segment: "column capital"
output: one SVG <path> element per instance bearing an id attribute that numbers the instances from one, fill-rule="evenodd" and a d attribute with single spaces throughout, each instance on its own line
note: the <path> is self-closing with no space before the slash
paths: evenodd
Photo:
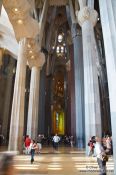
<path id="1" fill-rule="evenodd" d="M 41 69 L 45 62 L 45 55 L 41 52 L 39 52 L 35 57 L 34 59 L 28 59 L 28 64 L 30 68 L 36 67 Z"/>
<path id="2" fill-rule="evenodd" d="M 23 37 L 29 38 L 27 37 L 34 38 L 39 34 L 39 30 L 40 28 L 39 24 L 36 20 L 31 17 L 30 13 L 31 9 L 31 5 L 29 4 L 28 0 L 19 0 L 21 1 L 15 0 L 4 0 L 3 3 L 3 4 L 8 15 L 10 21 L 13 26 L 13 27 L 17 40 L 20 40 L 20 38 L 25 38 Z M 32 26 L 34 27 L 29 27 Z"/>
<path id="3" fill-rule="evenodd" d="M 98 14 L 96 10 L 92 9 L 89 7 L 86 6 L 84 7 L 78 12 L 78 16 L 76 17 L 78 17 L 78 21 L 80 25 L 81 26 L 82 26 L 84 22 L 89 21 L 91 22 L 93 26 L 95 26 L 97 22 L 97 20 Z"/>
<path id="4" fill-rule="evenodd" d="M 38 42 L 37 39 L 28 38 L 27 40 L 28 42 L 27 41 L 27 46 L 28 50 L 27 48 L 27 54 L 28 64 L 30 68 L 35 67 L 42 67 L 45 61 L 45 55 L 40 51 L 40 47 Z"/>

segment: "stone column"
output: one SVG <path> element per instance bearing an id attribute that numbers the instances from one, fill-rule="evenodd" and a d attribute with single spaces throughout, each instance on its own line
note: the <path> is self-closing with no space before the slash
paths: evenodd
<path id="1" fill-rule="evenodd" d="M 12 92 L 13 82 L 13 78 L 14 72 L 13 74 L 13 69 L 15 66 L 15 61 L 12 57 L 10 60 L 9 71 L 7 79 L 7 86 L 5 96 L 5 102 L 4 106 L 3 119 L 2 129 L 2 133 L 7 140 L 8 129 L 9 115 L 10 107 Z"/>
<path id="2" fill-rule="evenodd" d="M 38 122 L 39 120 L 38 125 L 38 133 L 44 133 L 45 129 L 45 89 L 46 83 L 45 85 L 46 73 L 46 66 L 43 66 L 42 71 L 41 69 L 40 84 L 40 89 L 39 87 L 41 94 L 40 92 L 39 99 L 39 119 Z"/>
<path id="3" fill-rule="evenodd" d="M 111 117 L 112 132 L 113 144 L 113 152 L 115 168 L 114 169 L 114 174 L 116 174 L 116 128 L 115 130 L 116 124 L 116 82 L 115 84 L 116 76 L 116 1 L 114 0 L 99 0 L 100 9 L 101 21 L 103 34 L 105 50 L 106 59 L 107 73 L 108 80 L 109 94 L 110 105 Z"/>
<path id="4" fill-rule="evenodd" d="M 32 139 L 36 139 L 37 138 L 38 130 L 38 118 L 39 112 L 38 114 L 39 110 L 39 95 L 40 79 L 40 71 L 45 61 L 45 57 L 44 54 L 39 51 L 37 52 L 36 50 L 35 55 L 35 59 L 28 58 L 28 62 L 31 69 L 32 68 L 30 84 L 30 91 L 29 100 L 28 113 L 27 130 L 27 135 L 29 135 Z M 33 51 L 34 53 L 34 50 Z"/>
<path id="5" fill-rule="evenodd" d="M 22 151 L 23 132 L 24 122 L 24 105 L 25 91 L 25 87 L 26 69 L 26 61 L 27 63 L 26 54 L 26 39 L 24 38 L 19 41 L 19 50 L 17 62 L 17 66 L 16 73 L 14 89 L 13 100 L 12 107 L 11 120 L 10 127 L 9 144 L 9 150 L 12 151 Z"/>
<path id="6" fill-rule="evenodd" d="M 94 37 L 94 27 L 97 21 L 97 12 L 94 10 L 88 7 L 84 7 L 79 11 L 78 15 L 78 19 L 79 23 L 82 28 L 83 48 L 83 53 L 84 73 L 84 91 L 85 99 L 84 97 L 85 105 L 85 127 L 86 147 L 87 149 L 87 143 L 90 137 L 94 135 L 96 136 L 100 136 L 101 138 L 101 118 L 100 107 L 99 90 L 97 73 L 96 60 L 96 55 Z"/>
<path id="7" fill-rule="evenodd" d="M 38 128 L 38 117 L 39 101 L 39 90 L 40 74 L 40 67 L 37 67 L 35 66 L 33 67 L 32 68 L 31 74 L 30 89 L 29 101 L 28 114 L 27 130 L 27 135 L 28 135 L 33 139 L 35 139 L 36 138 L 38 133 L 37 134 Z"/>
<path id="8" fill-rule="evenodd" d="M 77 30 L 76 25 L 73 24 L 72 27 L 72 35 L 74 47 L 74 67 L 75 85 L 75 99 L 76 117 L 76 144 L 78 148 L 84 148 L 85 132 L 84 112 L 84 83 L 83 66 L 83 54 L 82 49 L 83 51 L 82 44 L 82 35 Z"/>
<path id="9" fill-rule="evenodd" d="M 76 128 L 76 129 L 72 131 L 76 131 L 76 145 L 78 148 L 82 148 L 84 147 L 85 137 L 85 130 L 84 113 L 84 83 L 83 66 L 83 60 L 82 37 L 81 32 L 78 28 L 77 30 L 77 20 L 75 16 L 73 5 L 71 0 L 69 0 L 70 9 L 71 25 L 71 30 L 73 42 L 73 47 L 74 53 L 73 58 L 71 62 L 72 66 L 72 73 L 74 70 L 74 85 L 71 86 L 75 86 L 70 89 L 74 88 L 73 92 L 71 95 L 71 99 L 75 100 L 75 107 L 74 104 L 73 103 L 73 107 L 75 110 L 73 108 L 74 113 L 73 114 L 75 113 L 75 117 L 71 117 L 73 125 L 72 126 Z M 79 0 L 80 4 L 82 8 L 86 2 L 86 1 Z M 77 10 L 78 10 L 78 3 L 77 5 Z M 77 12 L 76 10 L 76 14 L 78 14 L 78 11 Z M 72 102 L 72 100 L 70 101 Z M 72 105 L 72 103 L 70 104 Z M 74 96 L 76 97 L 73 97 Z"/>

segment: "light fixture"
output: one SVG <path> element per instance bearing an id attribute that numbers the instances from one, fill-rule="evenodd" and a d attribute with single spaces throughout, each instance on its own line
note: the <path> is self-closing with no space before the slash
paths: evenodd
<path id="1" fill-rule="evenodd" d="M 28 44 L 28 48 L 31 48 L 31 46 L 32 45 Z"/>
<path id="2" fill-rule="evenodd" d="M 34 52 L 31 50 L 30 49 L 29 54 L 32 54 Z"/>
<path id="3" fill-rule="evenodd" d="M 14 11 L 17 12 L 18 12 L 18 8 L 14 8 Z"/>
<path id="4" fill-rule="evenodd" d="M 31 59 L 35 59 L 35 56 L 33 55 L 32 54 Z"/>
<path id="5" fill-rule="evenodd" d="M 55 46 L 52 46 L 53 51 L 55 48 Z"/>
<path id="6" fill-rule="evenodd" d="M 60 42 L 61 43 L 63 39 L 63 34 L 59 34 L 58 37 L 58 42 Z"/>
<path id="7" fill-rule="evenodd" d="M 18 13 L 19 12 L 18 8 L 14 8 L 11 10 L 15 13 Z"/>
<path id="8" fill-rule="evenodd" d="M 19 24 L 23 24 L 23 20 L 22 19 L 18 19 L 17 22 Z"/>

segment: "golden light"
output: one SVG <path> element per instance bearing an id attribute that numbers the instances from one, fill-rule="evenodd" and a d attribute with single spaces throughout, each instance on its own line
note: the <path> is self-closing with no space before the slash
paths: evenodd
<path id="1" fill-rule="evenodd" d="M 29 54 L 32 54 L 34 52 L 31 50 L 30 49 Z"/>
<path id="2" fill-rule="evenodd" d="M 38 165 L 32 164 L 17 164 L 13 166 L 16 167 L 26 167 L 24 168 L 33 167 L 39 167 L 41 165 L 36 164 Z"/>
<path id="3" fill-rule="evenodd" d="M 60 157 L 54 157 L 53 156 L 52 161 L 61 161 L 63 159 Z"/>
<path id="4" fill-rule="evenodd" d="M 18 12 L 18 8 L 14 8 L 14 11 L 17 12 Z"/>
<path id="5" fill-rule="evenodd" d="M 18 8 L 14 8 L 11 10 L 15 13 L 18 13 L 19 12 Z"/>
<path id="6" fill-rule="evenodd" d="M 18 19 L 20 20 L 17 20 L 18 25 L 19 24 L 23 24 L 23 20 L 22 19 Z"/>
<path id="7" fill-rule="evenodd" d="M 32 54 L 31 59 L 35 59 L 35 56 L 33 55 Z"/>
<path id="8" fill-rule="evenodd" d="M 32 45 L 28 44 L 28 48 L 31 48 L 31 46 Z"/>
<path id="9" fill-rule="evenodd" d="M 50 168 L 59 168 L 63 167 L 59 164 L 51 164 L 47 166 Z"/>
<path id="10" fill-rule="evenodd" d="M 56 168 L 51 167 L 46 169 L 51 170 L 62 170 L 62 168 L 60 168 L 54 167 Z"/>
<path id="11" fill-rule="evenodd" d="M 23 170 L 37 170 L 39 168 L 37 167 L 15 167 L 16 169 Z"/>

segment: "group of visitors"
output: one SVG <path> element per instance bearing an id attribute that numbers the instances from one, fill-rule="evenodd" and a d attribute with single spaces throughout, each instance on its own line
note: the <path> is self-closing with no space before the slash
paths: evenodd
<path id="1" fill-rule="evenodd" d="M 35 150 L 37 153 L 41 153 L 40 152 L 42 148 L 42 139 L 44 136 L 45 135 L 41 135 L 39 134 L 36 141 L 31 139 L 28 135 L 26 137 L 24 141 L 25 153 L 26 154 L 31 154 L 31 163 L 35 162 L 34 161 Z"/>
<path id="2" fill-rule="evenodd" d="M 94 137 L 91 137 L 88 143 L 89 149 L 88 156 L 96 156 L 97 158 L 98 165 L 100 170 L 100 175 L 106 175 L 106 163 L 108 160 L 108 155 L 112 155 L 113 153 L 112 145 L 112 141 L 111 137 L 107 135 L 108 136 L 103 137 L 102 139 L 98 137 L 92 136 Z"/>
<path id="3" fill-rule="evenodd" d="M 29 155 L 28 154 L 32 155 L 31 156 L 31 163 L 35 162 L 34 161 L 34 159 L 35 151 L 40 154 L 42 147 L 42 140 L 44 139 L 44 135 L 39 134 L 36 140 L 36 141 L 31 139 L 28 135 L 26 137 L 24 141 L 25 152 L 24 150 L 25 154 Z M 58 150 L 58 146 L 60 141 L 60 137 L 56 134 L 52 137 L 53 147 L 55 150 Z"/>

